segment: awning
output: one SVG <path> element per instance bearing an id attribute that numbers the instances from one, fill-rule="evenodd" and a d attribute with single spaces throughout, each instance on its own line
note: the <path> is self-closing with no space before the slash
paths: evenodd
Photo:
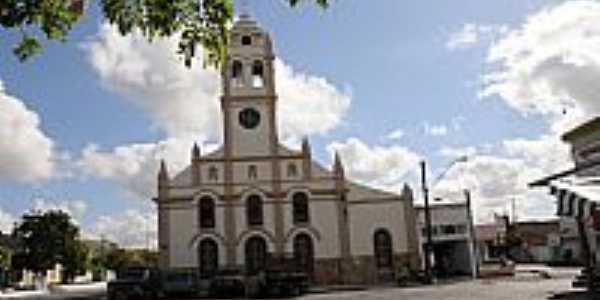
<path id="1" fill-rule="evenodd" d="M 557 205 L 557 216 L 563 216 L 572 217 L 580 219 L 587 219 L 594 214 L 600 202 L 600 178 L 596 177 L 579 177 L 570 179 L 556 180 L 552 181 L 548 184 L 550 187 L 550 193 L 556 196 L 558 202 Z"/>

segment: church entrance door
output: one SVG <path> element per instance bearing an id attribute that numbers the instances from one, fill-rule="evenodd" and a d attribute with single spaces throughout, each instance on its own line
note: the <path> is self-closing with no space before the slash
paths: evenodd
<path id="1" fill-rule="evenodd" d="M 245 245 L 245 264 L 246 272 L 250 275 L 254 275 L 263 270 L 266 264 L 267 254 L 267 246 L 265 240 L 259 236 L 255 236 L 248 239 Z"/>
<path id="2" fill-rule="evenodd" d="M 200 242 L 198 251 L 199 261 L 200 275 L 203 277 L 209 277 L 215 274 L 218 268 L 218 245 L 214 240 L 210 239 L 205 239 Z"/>
<path id="3" fill-rule="evenodd" d="M 294 257 L 296 264 L 297 269 L 301 271 L 306 272 L 311 278 L 313 273 L 314 267 L 314 249 L 312 240 L 310 236 L 304 233 L 301 233 L 296 236 L 293 241 Z"/>

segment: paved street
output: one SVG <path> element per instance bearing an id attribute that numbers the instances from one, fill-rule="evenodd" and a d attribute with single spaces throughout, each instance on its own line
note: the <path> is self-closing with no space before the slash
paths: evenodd
<path id="1" fill-rule="evenodd" d="M 375 300 L 395 299 L 410 300 L 457 300 L 474 299 L 497 300 L 542 299 L 548 299 L 558 292 L 563 292 L 568 290 L 570 286 L 570 278 L 551 279 L 543 280 L 535 278 L 527 279 L 519 279 L 488 280 L 468 281 L 442 285 L 411 288 L 395 288 L 375 290 L 363 292 L 348 292 L 331 294 L 313 295 L 303 297 L 303 299 L 318 299 Z M 566 298 L 570 300 L 575 298 Z"/>
<path id="2" fill-rule="evenodd" d="M 580 295 L 571 295 L 567 297 L 556 297 L 556 294 L 564 293 L 569 291 L 574 271 L 550 273 L 555 278 L 547 279 L 541 279 L 538 275 L 522 273 L 513 278 L 507 278 L 488 280 L 464 281 L 449 283 L 443 283 L 431 286 L 426 286 L 407 288 L 379 288 L 366 291 L 344 292 L 336 292 L 321 294 L 313 294 L 304 296 L 298 299 L 307 300 L 333 300 L 337 299 L 350 300 L 393 300 L 397 299 L 406 300 L 462 300 L 471 299 L 494 300 L 532 300 L 537 299 L 544 300 L 548 299 L 573 300 L 586 300 L 592 298 L 586 298 Z M 98 289 L 72 289 L 57 294 L 22 296 L 17 299 L 105 299 Z"/>

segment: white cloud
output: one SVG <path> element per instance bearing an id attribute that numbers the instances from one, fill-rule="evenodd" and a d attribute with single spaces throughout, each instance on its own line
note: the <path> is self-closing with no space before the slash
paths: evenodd
<path id="1" fill-rule="evenodd" d="M 13 226 L 14 224 L 17 220 L 18 219 L 11 214 L 1 209 L 0 210 L 0 231 L 3 233 L 8 233 L 12 232 Z"/>
<path id="2" fill-rule="evenodd" d="M 571 166 L 568 147 L 554 135 L 543 135 L 536 139 L 515 138 L 503 141 L 498 145 L 491 152 L 473 147 L 468 147 L 461 149 L 443 148 L 440 152 L 452 156 L 472 152 L 467 162 L 458 164 L 454 166 L 436 188 L 438 195 L 452 199 L 465 199 L 461 192 L 465 188 L 469 188 L 473 194 L 472 198 L 478 220 L 483 222 L 490 221 L 494 213 L 502 213 L 510 210 L 510 202 L 515 199 L 519 216 L 526 219 L 535 218 L 554 218 L 555 202 L 551 196 L 547 195 L 545 189 L 529 189 L 528 184 L 538 179 L 565 169 Z"/>
<path id="3" fill-rule="evenodd" d="M 490 48 L 487 60 L 493 70 L 484 76 L 484 88 L 480 95 L 484 97 L 498 95 L 511 107 L 524 114 L 539 114 L 548 116 L 550 121 L 566 124 L 562 119 L 564 114 L 576 114 L 580 123 L 583 117 L 600 113 L 600 101 L 596 98 L 600 91 L 600 87 L 597 83 L 600 79 L 600 15 L 600 3 L 593 1 L 567 1 L 557 5 L 543 9 L 530 16 L 524 24 L 505 33 L 501 39 Z M 564 131 L 566 127 L 556 128 Z"/>
<path id="4" fill-rule="evenodd" d="M 59 210 L 64 212 L 68 214 L 72 217 L 75 222 L 80 223 L 81 219 L 87 211 L 87 202 L 80 200 L 74 200 L 54 201 L 42 198 L 36 198 L 33 205 L 32 210 L 34 211 L 45 212 L 51 210 Z"/>
<path id="5" fill-rule="evenodd" d="M 399 146 L 371 146 L 356 138 L 350 138 L 343 142 L 334 142 L 327 145 L 327 149 L 332 155 L 336 150 L 340 155 L 347 174 L 350 178 L 380 186 L 388 186 L 399 183 L 413 171 L 417 171 L 420 158 L 418 154 L 406 148 Z"/>
<path id="6" fill-rule="evenodd" d="M 464 24 L 462 28 L 458 31 L 451 34 L 447 42 L 446 47 L 450 49 L 456 49 L 465 48 L 469 47 L 478 42 L 479 38 L 479 32 L 475 24 Z"/>
<path id="7" fill-rule="evenodd" d="M 297 137 L 314 134 L 323 134 L 339 125 L 351 103 L 351 97 L 349 92 L 342 92 L 324 78 L 295 71 L 277 58 L 275 65 L 276 69 L 277 92 L 279 96 L 278 105 L 278 121 L 282 138 Z"/>
<path id="8" fill-rule="evenodd" d="M 156 212 L 150 211 L 146 211 L 130 209 L 114 215 L 105 215 L 99 216 L 86 234 L 86 236 L 96 238 L 103 238 L 112 241 L 117 242 L 120 247 L 131 248 L 146 248 L 157 249 L 157 216 Z"/>
<path id="9" fill-rule="evenodd" d="M 201 63 L 195 63 L 191 69 L 186 68 L 175 54 L 177 43 L 176 39 L 157 39 L 151 44 L 144 37 L 138 34 L 122 36 L 111 26 L 103 24 L 94 39 L 84 45 L 90 62 L 104 85 L 122 95 L 149 116 L 156 126 L 170 136 L 195 136 L 202 139 L 218 138 L 220 109 L 217 96 L 219 91 L 219 74 L 215 69 L 203 69 Z"/>
<path id="10" fill-rule="evenodd" d="M 182 170 L 190 161 L 190 153 L 193 142 L 181 139 L 169 139 L 155 143 L 142 143 L 120 146 L 108 151 L 102 151 L 95 145 L 90 145 L 83 150 L 82 156 L 77 164 L 86 175 L 113 180 L 122 186 L 131 197 L 147 200 L 156 195 L 156 181 L 160 160 L 165 158 L 171 176 Z"/>
<path id="11" fill-rule="evenodd" d="M 507 28 L 503 26 L 483 25 L 475 24 L 471 23 L 467 23 L 462 26 L 460 30 L 457 31 L 450 34 L 446 43 L 446 48 L 451 50 L 464 49 L 470 48 L 476 45 L 484 39 L 488 39 L 494 36 L 507 30 Z"/>
<path id="12" fill-rule="evenodd" d="M 387 135 L 387 138 L 391 140 L 398 140 L 405 136 L 405 132 L 401 129 L 397 129 L 391 132 Z"/>
<path id="13" fill-rule="evenodd" d="M 0 79 L 0 178 L 23 181 L 30 181 L 41 180 L 50 178 L 53 174 L 55 166 L 55 155 L 53 150 L 54 142 L 40 129 L 40 119 L 37 113 L 27 108 L 21 100 L 9 95 L 4 89 L 4 87 Z"/>
<path id="14" fill-rule="evenodd" d="M 194 138 L 202 141 L 219 139 L 221 124 L 220 93 L 220 74 L 213 69 L 204 69 L 201 62 L 197 62 L 188 70 L 176 56 L 177 39 L 158 39 L 153 43 L 149 43 L 140 35 L 134 34 L 126 37 L 120 36 L 116 30 L 108 25 L 103 25 L 96 37 L 84 45 L 91 63 L 104 85 L 120 94 L 140 108 L 150 117 L 154 124 L 170 137 Z M 338 125 L 350 104 L 350 96 L 348 92 L 342 92 L 324 78 L 296 71 L 277 58 L 275 62 L 278 100 L 280 131 L 283 138 L 296 137 L 312 134 L 323 134 Z"/>
<path id="15" fill-rule="evenodd" d="M 426 135 L 433 136 L 446 136 L 448 133 L 448 127 L 444 125 L 433 125 L 428 123 L 424 123 L 423 128 Z"/>
<path id="16" fill-rule="evenodd" d="M 455 147 L 445 146 L 439 150 L 439 154 L 443 156 L 453 158 L 457 158 L 465 156 L 469 157 L 474 156 L 478 152 L 476 147 L 472 146 L 460 147 Z"/>

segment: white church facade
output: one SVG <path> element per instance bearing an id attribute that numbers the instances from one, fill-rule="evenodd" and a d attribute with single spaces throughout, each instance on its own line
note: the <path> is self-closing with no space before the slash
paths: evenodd
<path id="1" fill-rule="evenodd" d="M 275 92 L 273 47 L 269 35 L 247 16 L 242 16 L 232 27 L 228 58 L 223 68 L 221 105 L 223 118 L 223 145 L 216 151 L 204 154 L 197 145 L 193 145 L 190 166 L 174 176 L 168 175 L 167 164 L 163 162 L 158 175 L 158 197 L 153 199 L 158 208 L 158 242 L 161 268 L 198 270 L 201 276 L 208 276 L 223 268 L 236 268 L 248 274 L 257 273 L 264 267 L 268 255 L 292 254 L 298 267 L 308 272 L 315 283 L 329 284 L 352 283 L 375 283 L 393 278 L 393 273 L 406 266 L 419 267 L 418 242 L 412 192 L 406 185 L 400 195 L 382 191 L 355 183 L 346 178 L 342 161 L 336 153 L 334 165 L 329 170 L 312 160 L 309 140 L 304 138 L 301 149 L 292 150 L 281 145 L 278 140 L 276 105 L 279 100 Z"/>

